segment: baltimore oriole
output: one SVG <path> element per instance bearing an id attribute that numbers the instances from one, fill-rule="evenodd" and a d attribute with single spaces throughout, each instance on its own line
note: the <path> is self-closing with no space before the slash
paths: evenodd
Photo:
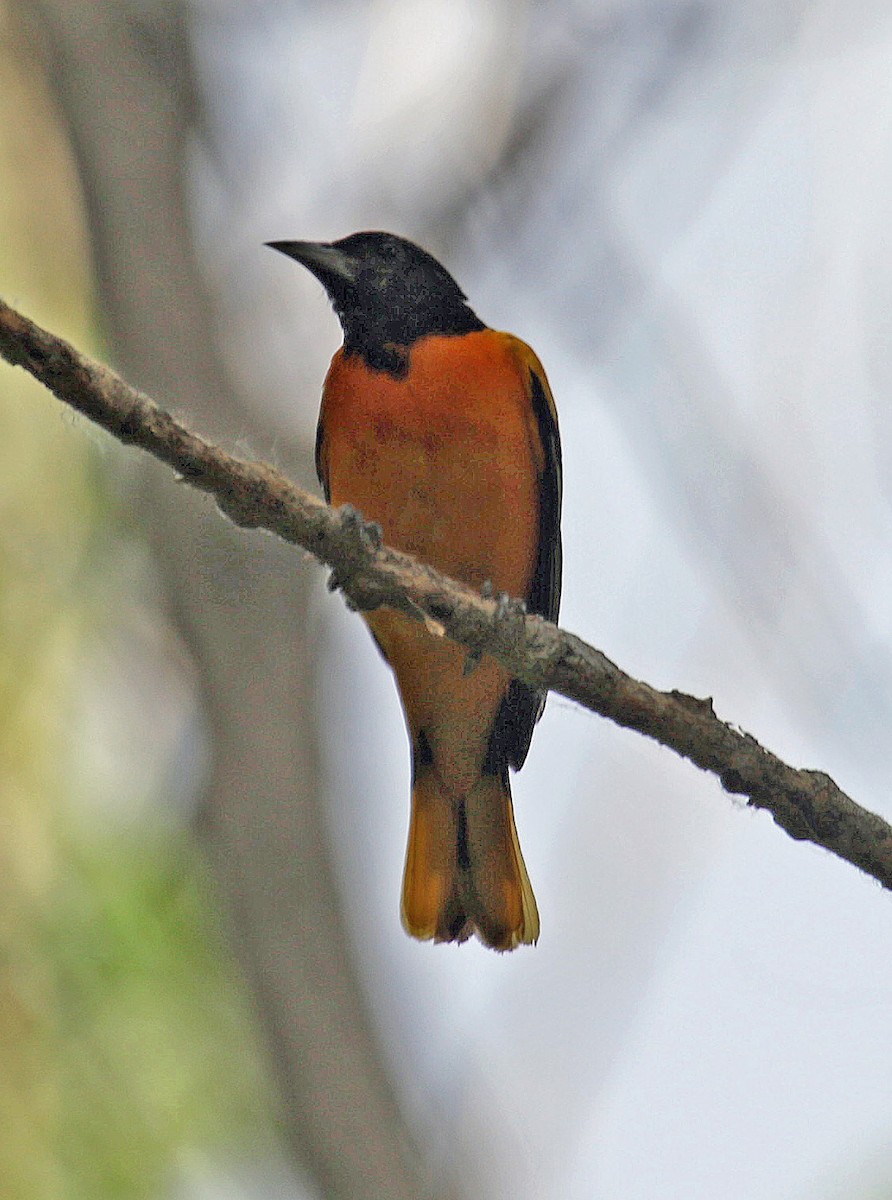
<path id="1" fill-rule="evenodd" d="M 385 541 L 477 589 L 489 581 L 494 590 L 525 599 L 529 610 L 556 621 L 561 587 L 561 454 L 555 406 L 543 368 L 531 348 L 512 335 L 487 328 L 467 304 L 466 297 L 444 267 L 420 247 L 393 234 L 364 231 L 331 243 L 281 241 L 268 244 L 306 266 L 325 287 L 343 329 L 344 343 L 334 356 L 324 384 L 316 445 L 316 468 L 330 504 L 349 503 L 382 528 Z M 515 830 L 507 768 L 521 768 L 546 697 L 511 676 L 489 656 L 468 672 L 468 651 L 390 608 L 364 614 L 372 634 L 396 676 L 412 748 L 412 801 L 401 915 L 407 932 L 420 940 L 463 941 L 473 933 L 489 946 L 502 951 L 539 938 L 538 912 Z"/>

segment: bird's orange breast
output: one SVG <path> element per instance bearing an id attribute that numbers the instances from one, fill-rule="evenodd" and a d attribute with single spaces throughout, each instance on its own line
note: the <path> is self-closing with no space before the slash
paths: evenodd
<path id="1" fill-rule="evenodd" d="M 488 330 L 457 337 L 428 336 L 412 346 L 408 374 L 400 378 L 369 369 L 359 355 L 335 354 L 325 385 L 321 415 L 320 467 L 334 505 L 349 502 L 382 527 L 385 541 L 476 587 L 489 579 L 496 589 L 524 596 L 534 568 L 539 528 L 538 478 L 542 463 L 542 448 L 529 397 L 529 384 L 508 336 Z"/>
<path id="2" fill-rule="evenodd" d="M 514 354 L 515 339 L 489 330 L 456 337 L 430 336 L 413 344 L 408 374 L 400 379 L 368 368 L 358 355 L 336 354 L 326 381 L 320 423 L 319 466 L 334 505 L 348 502 L 382 526 L 384 541 L 477 588 L 489 579 L 496 590 L 520 597 L 528 594 L 535 568 L 539 533 L 539 479 L 543 453 L 522 362 Z M 468 652 L 397 611 L 385 608 L 364 615 L 398 678 L 402 702 L 413 737 L 423 729 L 437 764 L 441 785 L 457 797 L 466 793 L 479 777 L 492 724 L 511 677 L 488 655 L 470 675 L 463 669 Z"/>

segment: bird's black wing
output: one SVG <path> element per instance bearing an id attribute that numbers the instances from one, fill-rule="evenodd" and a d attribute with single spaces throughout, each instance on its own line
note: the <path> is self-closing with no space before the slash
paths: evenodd
<path id="1" fill-rule="evenodd" d="M 513 340 L 529 372 L 530 397 L 542 448 L 544 463 L 539 475 L 539 531 L 537 561 L 531 585 L 526 599 L 528 611 L 538 614 L 553 622 L 557 621 L 561 595 L 562 551 L 560 525 L 562 490 L 562 458 L 556 408 L 544 371 L 533 352 L 522 343 Z M 485 769 L 492 773 L 504 773 L 507 763 L 518 771 L 526 759 L 534 727 L 544 708 L 546 695 L 516 679 L 511 682 L 499 709 L 490 739 Z"/>

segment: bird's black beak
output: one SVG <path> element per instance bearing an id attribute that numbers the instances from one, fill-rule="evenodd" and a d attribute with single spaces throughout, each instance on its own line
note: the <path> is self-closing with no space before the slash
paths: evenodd
<path id="1" fill-rule="evenodd" d="M 306 267 L 329 291 L 332 284 L 336 288 L 353 282 L 356 276 L 356 261 L 331 243 L 300 241 L 276 241 L 266 243 L 267 246 L 292 258 Z"/>

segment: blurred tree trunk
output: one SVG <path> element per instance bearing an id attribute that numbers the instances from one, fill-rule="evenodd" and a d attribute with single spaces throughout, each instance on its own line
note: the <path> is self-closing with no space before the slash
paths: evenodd
<path id="1" fill-rule="evenodd" d="M 326 1197 L 389 1200 L 428 1195 L 423 1169 L 407 1133 L 380 1058 L 351 963 L 327 846 L 315 731 L 314 665 L 306 634 L 310 574 L 295 554 L 271 538 L 246 536 L 228 525 L 207 501 L 175 485 L 167 471 L 139 464 L 145 471 L 137 503 L 166 584 L 170 608 L 199 667 L 213 739 L 213 764 L 199 827 L 226 902 L 237 951 L 254 994 L 284 1101 L 284 1116 L 295 1155 Z M 184 186 L 184 145 L 198 113 L 183 10 L 172 0 L 151 0 L 131 5 L 117 0 L 19 0 L 19 9 L 39 37 L 77 157 L 86 198 L 106 331 L 117 362 L 130 380 L 163 401 L 187 406 L 197 428 L 232 441 L 257 422 L 240 408 L 215 349 L 213 322 L 191 244 Z M 309 477 L 310 447 L 279 449 L 285 468 Z"/>
<path id="2" fill-rule="evenodd" d="M 59 1075 L 60 1005 L 59 980 L 47 953 L 47 930 L 60 863 L 54 808 L 63 782 L 65 750 L 53 714 L 67 688 L 66 656 L 52 650 L 66 616 L 59 597 L 74 595 L 86 521 L 72 497 L 82 497 L 84 462 L 71 447 L 70 430 L 59 443 L 60 425 L 15 375 L 4 378 L 2 419 L 3 463 L 0 477 L 0 741 L 0 1062 L 0 1192 L 5 1200 L 63 1195 L 62 1167 L 54 1149 L 64 1101 Z M 81 216 L 69 149 L 32 44 L 0 0 L 0 237 L 4 271 L 41 295 L 45 315 L 86 341 L 90 325 L 86 245 L 77 237 Z M 63 230 L 66 244 L 51 276 L 42 251 Z M 30 466 L 47 473 L 40 494 L 29 494 Z M 40 538 L 40 553 L 31 553 L 31 538 Z"/>

